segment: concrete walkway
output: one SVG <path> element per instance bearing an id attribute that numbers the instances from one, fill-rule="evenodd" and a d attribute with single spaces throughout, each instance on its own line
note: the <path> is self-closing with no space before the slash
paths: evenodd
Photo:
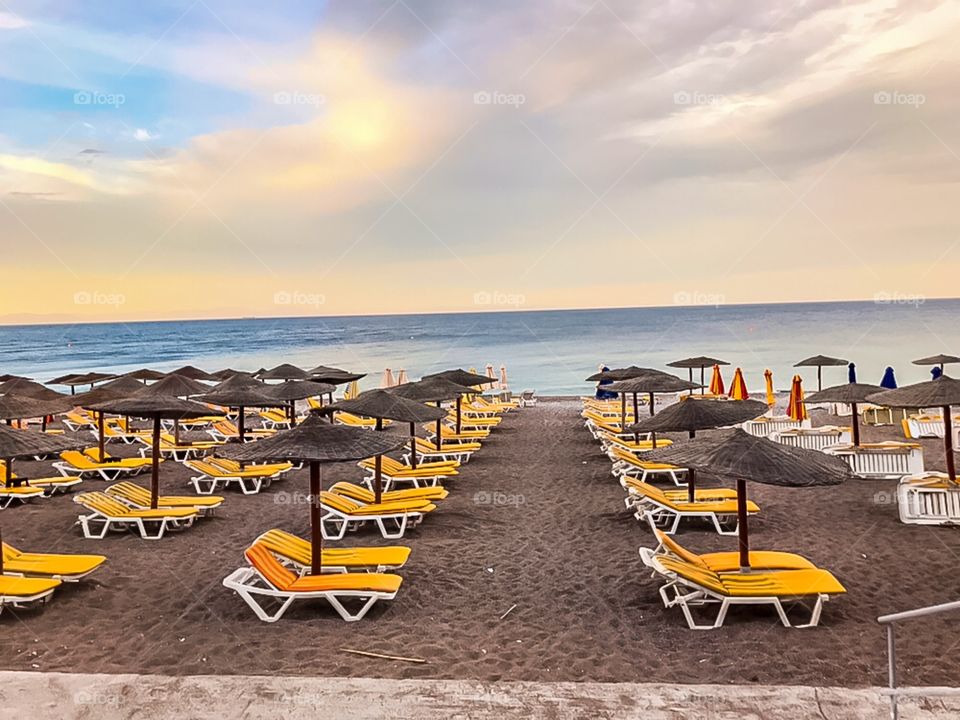
<path id="1" fill-rule="evenodd" d="M 500 720 L 504 718 L 642 718 L 646 720 L 805 720 L 879 720 L 889 716 L 889 705 L 877 689 L 694 685 L 689 686 L 623 683 L 554 683 L 512 682 L 486 683 L 469 681 L 239 676 L 157 676 L 0 672 L 0 719 L 60 720 L 67 718 L 147 718 L 151 720 L 245 718 L 261 720 L 285 720 L 342 718 L 351 720 L 453 718 Z M 960 718 L 960 700 L 910 700 L 901 701 L 901 718 Z"/>

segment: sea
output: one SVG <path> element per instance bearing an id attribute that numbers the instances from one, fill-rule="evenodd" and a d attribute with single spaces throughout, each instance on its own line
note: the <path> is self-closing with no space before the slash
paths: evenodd
<path id="1" fill-rule="evenodd" d="M 143 367 L 166 371 L 189 363 L 212 372 L 226 367 L 251 371 L 287 362 L 307 368 L 322 364 L 367 373 L 360 388 L 380 387 L 385 369 L 406 370 L 410 379 L 448 368 L 506 367 L 511 390 L 534 390 L 541 395 L 575 395 L 593 391 L 585 379 L 603 364 L 609 367 L 636 365 L 667 369 L 666 363 L 689 356 L 710 355 L 732 363 L 724 372 L 727 381 L 737 367 L 741 367 L 750 390 L 762 390 L 764 369 L 773 371 L 776 390 L 787 390 L 794 374 L 801 373 L 807 390 L 816 388 L 816 368 L 793 368 L 795 362 L 818 353 L 855 362 L 858 381 L 878 384 L 887 366 L 893 367 L 900 385 L 930 379 L 930 369 L 911 364 L 914 359 L 939 353 L 960 354 L 960 300 L 891 299 L 883 302 L 840 302 L 398 315 L 235 319 L 0 326 L 0 372 L 27 376 L 43 382 L 65 373 L 95 371 L 119 373 Z M 824 387 L 847 381 L 847 367 L 823 368 Z M 674 371 L 685 378 L 687 370 Z"/>

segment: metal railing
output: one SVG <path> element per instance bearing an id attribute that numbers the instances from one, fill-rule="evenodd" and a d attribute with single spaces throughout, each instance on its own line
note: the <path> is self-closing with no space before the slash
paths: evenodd
<path id="1" fill-rule="evenodd" d="M 960 696 L 960 688 L 932 687 L 910 688 L 898 688 L 897 681 L 895 639 L 895 624 L 900 621 L 909 620 L 960 610 L 960 601 L 950 602 L 882 616 L 878 617 L 878 622 L 886 626 L 888 659 L 888 688 L 885 694 L 889 694 L 891 706 L 891 716 L 894 720 L 898 720 L 898 700 L 900 696 L 940 697 L 951 696 Z"/>

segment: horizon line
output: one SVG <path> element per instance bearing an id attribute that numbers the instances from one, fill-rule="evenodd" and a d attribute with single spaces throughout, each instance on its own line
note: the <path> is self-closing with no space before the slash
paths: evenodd
<path id="1" fill-rule="evenodd" d="M 529 308 L 474 310 L 444 310 L 409 312 L 347 313 L 324 315 L 268 315 L 201 317 L 186 317 L 162 319 L 154 318 L 114 320 L 105 319 L 57 320 L 30 322 L 4 322 L 0 317 L 0 328 L 35 327 L 136 323 L 233 322 L 255 320 L 281 320 L 431 316 L 438 315 L 499 314 L 511 314 L 549 312 L 585 312 L 609 310 L 637 310 L 710 308 L 799 305 L 848 304 L 866 303 L 891 305 L 902 304 L 917 304 L 917 302 L 901 303 L 894 299 L 883 301 L 875 297 L 860 299 L 797 300 L 768 301 L 764 302 L 666 304 L 656 305 Z M 917 296 L 918 303 L 960 300 L 957 296 L 941 297 Z"/>

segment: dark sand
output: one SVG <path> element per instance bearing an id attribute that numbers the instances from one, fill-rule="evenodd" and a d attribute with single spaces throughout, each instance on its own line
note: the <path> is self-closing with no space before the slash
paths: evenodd
<path id="1" fill-rule="evenodd" d="M 820 629 L 783 629 L 768 610 L 732 610 L 724 630 L 705 632 L 688 630 L 679 610 L 665 610 L 637 554 L 638 545 L 651 545 L 651 533 L 624 511 L 622 490 L 580 419 L 578 401 L 550 402 L 512 414 L 450 486 L 451 496 L 405 541 L 414 549 L 397 600 L 379 604 L 362 623 L 345 624 L 323 602 L 298 604 L 277 624 L 262 623 L 220 580 L 243 562 L 242 550 L 258 533 L 276 526 L 307 536 L 308 507 L 290 502 L 291 494 L 306 492 L 305 472 L 293 474 L 258 497 L 232 492 L 217 516 L 156 543 L 119 533 L 103 541 L 85 540 L 74 523 L 79 509 L 67 495 L 0 512 L 5 540 L 31 551 L 96 552 L 109 556 L 108 564 L 86 581 L 59 591 L 50 605 L 40 611 L 5 611 L 0 621 L 0 665 L 3 669 L 116 673 L 261 674 L 692 683 L 750 683 L 858 686 L 885 684 L 885 644 L 877 615 L 960 598 L 960 536 L 957 529 L 907 526 L 898 521 L 893 481 L 855 481 L 839 487 L 794 490 L 752 485 L 751 496 L 763 509 L 750 523 L 753 548 L 799 551 L 835 573 L 849 593 L 826 605 Z M 902 684 L 959 684 L 956 619 L 948 616 L 909 624 L 898 634 Z M 697 551 L 735 550 L 735 540 L 693 528 L 679 538 Z M 186 494 L 187 469 L 169 461 L 162 468 L 162 491 Z M 424 665 L 352 656 L 340 647 L 425 658 Z M 927 467 L 943 468 L 942 444 L 924 440 Z M 325 475 L 325 480 L 360 478 L 359 468 L 340 466 Z M 349 537 L 348 544 L 386 544 L 371 530 Z M 894 438 L 899 428 L 867 429 L 865 439 Z M 43 470 L 43 463 L 17 463 L 22 474 Z M 83 487 L 96 490 L 103 483 L 89 480 Z"/>

